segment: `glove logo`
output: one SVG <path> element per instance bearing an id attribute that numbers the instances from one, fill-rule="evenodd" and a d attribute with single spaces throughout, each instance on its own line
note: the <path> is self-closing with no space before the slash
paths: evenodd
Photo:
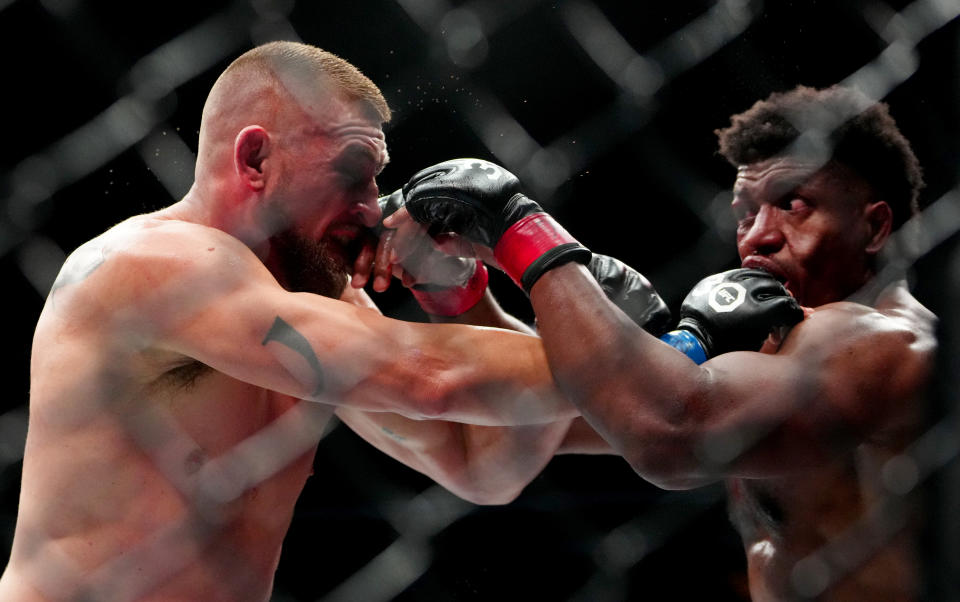
<path id="1" fill-rule="evenodd" d="M 495 182 L 503 176 L 503 172 L 496 166 L 492 164 L 484 162 L 485 163 L 472 163 L 467 171 L 478 172 L 486 177 L 491 181 Z"/>
<path id="2" fill-rule="evenodd" d="M 724 274 L 715 274 L 701 280 L 690 292 L 689 295 L 695 297 L 701 297 L 707 295 L 719 284 L 725 282 L 724 278 Z"/>
<path id="3" fill-rule="evenodd" d="M 734 282 L 722 282 L 714 287 L 709 294 L 708 302 L 710 306 L 715 312 L 722 313 L 727 313 L 733 311 L 743 304 L 746 298 L 746 291 L 744 287 L 738 283 Z"/>

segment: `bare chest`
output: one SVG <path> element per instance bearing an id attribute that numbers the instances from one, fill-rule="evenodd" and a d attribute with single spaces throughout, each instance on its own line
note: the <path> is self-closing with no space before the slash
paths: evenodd
<path id="1" fill-rule="evenodd" d="M 742 537 L 747 558 L 752 597 L 757 600 L 793 599 L 798 593 L 798 578 L 804 584 L 803 563 L 835 549 L 840 541 L 850 542 L 851 532 L 859 532 L 858 546 L 869 540 L 875 549 L 859 563 L 825 581 L 825 600 L 886 599 L 883 595 L 891 595 L 896 599 L 908 599 L 914 580 L 910 533 L 906 530 L 895 537 L 878 533 L 868 535 L 873 524 L 871 519 L 885 494 L 875 470 L 882 464 L 876 457 L 887 455 L 869 446 L 863 446 L 845 461 L 799 474 L 773 479 L 731 479 L 727 483 L 730 518 Z"/>
<path id="2" fill-rule="evenodd" d="M 862 499 L 856 473 L 851 470 L 833 469 L 805 475 L 773 479 L 732 479 L 727 482 L 729 512 L 732 521 L 746 542 L 761 539 L 774 539 L 789 547 L 799 547 L 803 541 L 823 540 L 838 531 L 862 510 Z"/>
<path id="3" fill-rule="evenodd" d="M 176 449 L 182 474 L 204 483 L 213 481 L 230 490 L 220 493 L 227 499 L 248 495 L 255 496 L 266 487 L 278 488 L 277 496 L 295 499 L 312 469 L 313 454 L 323 430 L 332 415 L 332 409 L 260 388 L 205 368 L 196 373 L 186 374 L 185 380 L 168 379 L 152 404 L 153 420 L 147 421 L 147 429 L 154 428 L 172 449 Z"/>
<path id="4" fill-rule="evenodd" d="M 61 397 L 36 395 L 24 471 L 24 524 L 43 536 L 65 556 L 83 583 L 89 571 L 125 571 L 134 564 L 145 576 L 162 567 L 165 582 L 164 599 L 178 599 L 177 591 L 214 592 L 233 587 L 210 568 L 226 550 L 242 560 L 259 591 L 269 587 L 296 501 L 313 469 L 314 451 L 332 411 L 322 406 L 275 394 L 208 370 L 189 379 L 163 379 L 141 391 L 123 388 L 125 402 L 109 403 L 92 399 L 85 389 L 76 386 Z M 169 564 L 158 568 L 157 558 L 168 558 Z M 68 410 L 74 406 L 87 409 L 72 415 Z"/>

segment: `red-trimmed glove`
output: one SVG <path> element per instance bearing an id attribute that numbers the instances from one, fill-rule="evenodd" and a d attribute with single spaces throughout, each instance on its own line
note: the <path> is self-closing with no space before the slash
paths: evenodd
<path id="1" fill-rule="evenodd" d="M 458 261 L 462 266 L 462 272 L 458 270 L 455 283 L 441 284 L 427 282 L 413 285 L 410 289 L 414 297 L 425 312 L 432 315 L 448 317 L 458 316 L 475 306 L 484 296 L 488 283 L 488 270 L 481 260 L 472 260 L 465 258 L 456 259 L 450 256 L 447 261 Z M 382 220 L 388 217 L 404 206 L 402 191 L 397 190 L 391 194 L 381 197 L 377 200 L 381 210 L 381 222 L 377 230 L 379 235 L 382 231 Z M 412 269 L 416 272 L 413 266 L 401 265 L 405 270 Z"/>
<path id="2" fill-rule="evenodd" d="M 439 316 L 452 317 L 460 315 L 475 306 L 484 295 L 488 284 L 488 270 L 481 260 L 476 260 L 476 267 L 471 277 L 463 284 L 459 286 L 447 287 L 430 284 L 422 284 L 414 285 L 410 290 L 421 307 L 426 313 Z"/>
<path id="3" fill-rule="evenodd" d="M 428 225 L 431 234 L 456 233 L 471 241 L 491 247 L 499 264 L 512 279 L 527 292 L 545 271 L 569 261 L 588 263 L 592 255 L 534 201 L 523 194 L 517 177 L 495 164 L 477 159 L 457 159 L 438 164 L 416 173 L 402 189 L 407 211 L 418 222 Z"/>

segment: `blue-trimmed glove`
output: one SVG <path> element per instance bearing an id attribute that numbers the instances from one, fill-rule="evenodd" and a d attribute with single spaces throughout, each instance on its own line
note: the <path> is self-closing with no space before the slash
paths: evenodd
<path id="1" fill-rule="evenodd" d="M 803 312 L 799 304 L 773 276 L 763 270 L 739 268 L 704 278 L 694 287 L 682 303 L 677 329 L 666 334 L 661 339 L 682 351 L 699 364 L 717 355 L 732 351 L 758 351 L 773 329 L 796 324 L 803 319 Z"/>

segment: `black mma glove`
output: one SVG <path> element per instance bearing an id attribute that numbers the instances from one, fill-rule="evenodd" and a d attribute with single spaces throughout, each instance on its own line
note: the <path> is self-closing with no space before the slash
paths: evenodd
<path id="1" fill-rule="evenodd" d="M 669 326 L 671 315 L 670 311 L 653 286 L 643 275 L 616 259 L 605 255 L 593 254 L 587 267 L 607 297 L 638 325 L 655 336 L 663 334 Z"/>
<path id="2" fill-rule="evenodd" d="M 382 222 L 402 207 L 404 206 L 404 200 L 402 190 L 398 189 L 392 193 L 378 198 L 378 204 L 381 211 L 380 223 L 376 227 L 378 235 L 383 230 Z"/>
<path id="3" fill-rule="evenodd" d="M 660 338 L 678 348 L 699 363 L 720 354 L 732 351 L 757 351 L 774 328 L 793 325 L 803 320 L 803 312 L 798 303 L 773 276 L 762 270 L 739 268 L 705 278 L 694 287 L 682 303 L 680 312 L 681 318 L 675 330 Z M 683 348 L 675 338 L 691 346 L 687 349 Z"/>
<path id="4" fill-rule="evenodd" d="M 422 309 L 428 314 L 447 317 L 458 316 L 475 306 L 483 297 L 488 285 L 488 273 L 486 267 L 481 260 L 462 259 L 463 269 L 463 276 L 459 283 L 447 286 L 432 284 L 416 284 L 409 288 Z M 377 200 L 381 210 L 381 223 L 377 227 L 378 236 L 382 230 L 382 221 L 404 206 L 404 197 L 401 189 L 382 197 Z"/>
<path id="5" fill-rule="evenodd" d="M 428 225 L 431 234 L 452 232 L 493 249 L 497 261 L 507 274 L 528 293 L 539 277 L 548 270 L 569 261 L 589 262 L 592 254 L 579 243 L 535 202 L 523 194 L 517 177 L 495 164 L 477 159 L 458 159 L 440 163 L 416 173 L 402 189 L 407 211 L 416 221 Z"/>

